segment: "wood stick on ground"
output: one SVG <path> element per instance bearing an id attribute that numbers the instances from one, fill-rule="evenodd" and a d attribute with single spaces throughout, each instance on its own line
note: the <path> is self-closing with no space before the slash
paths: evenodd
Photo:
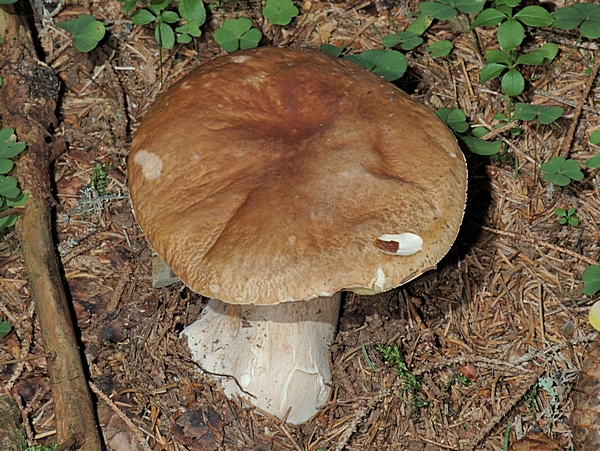
<path id="1" fill-rule="evenodd" d="M 52 239 L 50 163 L 64 148 L 62 142 L 50 142 L 52 128 L 56 123 L 55 111 L 59 85 L 58 79 L 52 70 L 38 60 L 26 20 L 26 12 L 16 8 L 27 8 L 28 2 L 19 2 L 15 5 L 0 5 L 0 36 L 5 40 L 0 46 L 0 71 L 4 82 L 0 90 L 0 110 L 4 124 L 14 128 L 19 139 L 29 146 L 16 163 L 17 175 L 22 190 L 30 195 L 23 214 L 17 224 L 22 246 L 22 251 L 32 298 L 34 302 L 46 352 L 51 353 L 56 357 L 47 359 L 47 367 L 52 389 L 58 442 L 64 442 L 75 436 L 83 436 L 84 442 L 79 449 L 85 451 L 100 451 L 102 447 L 94 410 L 84 371 L 80 353 Z"/>

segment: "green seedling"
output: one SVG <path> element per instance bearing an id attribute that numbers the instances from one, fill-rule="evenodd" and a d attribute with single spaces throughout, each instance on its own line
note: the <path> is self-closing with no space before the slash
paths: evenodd
<path id="1" fill-rule="evenodd" d="M 483 11 L 476 17 L 471 26 L 471 28 L 485 26 L 499 26 L 497 32 L 497 38 L 502 50 L 511 50 L 521 45 L 524 39 L 525 31 L 523 24 L 535 27 L 543 27 L 551 25 L 554 21 L 554 17 L 546 10 L 540 6 L 528 6 L 513 15 L 513 7 L 509 4 L 505 3 L 499 8 L 488 8 Z"/>
<path id="2" fill-rule="evenodd" d="M 299 13 L 299 9 L 294 4 L 292 0 L 267 0 L 265 6 L 262 11 L 263 16 L 271 23 L 275 25 L 287 25 L 291 22 L 292 18 L 297 16 Z"/>
<path id="3" fill-rule="evenodd" d="M 458 141 L 466 147 L 470 151 L 475 154 L 489 156 L 498 154 L 502 147 L 502 142 L 498 140 L 494 141 L 485 141 L 479 138 L 488 131 L 480 127 L 471 127 L 467 121 L 466 115 L 462 110 L 458 109 L 443 108 L 436 111 L 436 114 L 454 131 Z"/>
<path id="4" fill-rule="evenodd" d="M 553 106 L 545 106 L 535 105 L 519 102 L 515 104 L 514 118 L 525 121 L 529 121 L 537 119 L 540 124 L 547 125 L 555 121 L 564 114 L 564 108 Z"/>
<path id="5" fill-rule="evenodd" d="M 366 362 L 370 368 L 373 372 L 377 372 L 377 370 L 374 365 L 369 356 L 365 346 L 363 342 L 361 340 L 361 350 L 364 358 Z"/>
<path id="6" fill-rule="evenodd" d="M 590 168 L 596 168 L 600 167 L 600 152 L 598 152 L 595 156 L 587 160 L 586 160 L 585 164 Z M 593 144 L 597 146 L 600 146 L 600 130 L 594 132 L 590 134 L 589 141 Z"/>
<path id="7" fill-rule="evenodd" d="M 559 218 L 559 222 L 562 226 L 567 224 L 576 228 L 579 224 L 579 219 L 575 215 L 576 211 L 576 207 L 570 207 L 566 210 L 559 207 L 557 207 L 554 212 Z"/>
<path id="8" fill-rule="evenodd" d="M 241 18 L 237 19 L 229 19 L 224 22 L 221 28 L 216 29 L 214 33 L 214 38 L 217 43 L 224 50 L 228 52 L 233 52 L 239 49 L 257 48 L 259 42 L 262 37 L 262 33 L 256 28 L 252 28 L 252 21 L 246 18 Z"/>
<path id="9" fill-rule="evenodd" d="M 177 12 L 169 9 L 172 5 L 172 1 L 168 0 L 151 0 L 149 3 L 138 0 L 118 0 L 124 4 L 123 8 L 125 12 L 132 12 L 139 3 L 146 6 L 137 10 L 131 15 L 131 19 L 134 24 L 140 26 L 152 23 L 156 23 L 155 34 L 155 38 L 158 44 L 163 48 L 172 49 L 176 41 L 183 44 L 191 41 L 193 37 L 199 37 L 201 34 L 200 26 L 206 21 L 206 11 L 202 0 L 180 0 L 177 8 Z"/>
<path id="10" fill-rule="evenodd" d="M 454 47 L 451 41 L 443 40 L 445 41 L 439 41 L 426 47 L 425 51 L 430 54 L 431 57 L 436 58 L 447 56 L 452 51 Z"/>
<path id="11" fill-rule="evenodd" d="M 406 51 L 411 50 L 415 48 L 423 43 L 423 39 L 417 34 L 405 31 L 385 36 L 382 40 L 382 47 L 388 48 L 398 46 Z"/>
<path id="12" fill-rule="evenodd" d="M 446 392 L 450 390 L 451 386 L 457 383 L 461 384 L 463 386 L 467 387 L 471 385 L 473 383 L 469 379 L 461 374 L 453 374 L 448 381 L 445 387 Z"/>
<path id="13" fill-rule="evenodd" d="M 582 280 L 584 285 L 582 292 L 586 295 L 591 296 L 597 293 L 600 289 L 600 265 L 590 265 L 583 271 L 582 276 Z"/>
<path id="14" fill-rule="evenodd" d="M 526 402 L 537 412 L 539 412 L 539 405 L 537 401 L 537 399 L 538 385 L 534 385 L 529 391 L 523 398 L 525 402 Z"/>
<path id="15" fill-rule="evenodd" d="M 15 164 L 11 159 L 20 153 L 25 149 L 26 144 L 18 142 L 16 137 L 12 128 L 5 128 L 0 131 L 0 212 L 12 207 L 23 205 L 28 199 L 28 195 L 22 192 L 18 186 L 17 180 L 13 177 L 4 175 L 10 172 Z M 17 220 L 17 214 L 13 214 L 0 218 L 0 230 L 13 226 Z"/>
<path id="16" fill-rule="evenodd" d="M 552 60 L 557 54 L 557 48 L 554 43 L 550 45 L 546 44 L 539 49 L 528 53 L 521 53 L 515 50 L 498 50 L 494 49 L 487 52 L 485 65 L 480 72 L 480 81 L 483 83 L 500 76 L 504 74 L 501 78 L 502 91 L 508 96 L 513 97 L 519 95 L 524 91 L 525 85 L 525 80 L 522 74 L 518 71 L 517 67 L 521 65 L 527 65 L 538 66 L 546 64 Z"/>
<path id="17" fill-rule="evenodd" d="M 419 4 L 419 12 L 421 13 L 439 20 L 446 20 L 454 18 L 459 14 L 475 14 L 481 12 L 485 4 L 485 0 L 438 0 L 434 2 L 423 2 Z"/>
<path id="18" fill-rule="evenodd" d="M 11 323 L 8 321 L 4 321 L 4 320 L 0 318 L 0 338 L 5 336 L 9 334 L 11 330 Z"/>
<path id="19" fill-rule="evenodd" d="M 398 376 L 403 382 L 403 386 L 401 390 L 401 396 L 408 392 L 412 395 L 413 401 L 409 403 L 408 401 L 404 400 L 407 404 L 410 404 L 417 408 L 427 407 L 428 403 L 422 400 L 417 392 L 421 390 L 421 384 L 419 378 L 412 373 L 407 367 L 401 352 L 397 344 L 393 344 L 388 346 L 377 345 L 373 348 L 378 352 L 379 352 L 385 361 L 389 364 L 395 367 Z"/>
<path id="20" fill-rule="evenodd" d="M 600 37 L 600 4 L 592 3 L 580 3 L 556 9 L 553 14 L 555 20 L 553 26 L 560 29 L 567 30 L 572 30 L 578 27 L 581 35 L 589 39 L 596 39 Z"/>
<path id="21" fill-rule="evenodd" d="M 100 21 L 96 20 L 94 16 L 85 14 L 79 16 L 77 19 L 57 22 L 56 26 L 67 31 L 72 35 L 73 35 L 75 48 L 82 52 L 88 52 L 92 50 L 98 45 L 99 41 L 103 39 L 105 34 L 105 27 Z"/>
<path id="22" fill-rule="evenodd" d="M 544 172 L 543 179 L 546 181 L 559 186 L 567 186 L 573 180 L 578 181 L 582 180 L 584 176 L 577 161 L 559 156 L 557 156 L 542 164 L 540 169 Z"/>
<path id="23" fill-rule="evenodd" d="M 402 77 L 408 68 L 406 57 L 400 52 L 393 50 L 368 50 L 359 54 L 349 55 L 343 57 L 383 77 L 388 81 L 394 81 Z"/>

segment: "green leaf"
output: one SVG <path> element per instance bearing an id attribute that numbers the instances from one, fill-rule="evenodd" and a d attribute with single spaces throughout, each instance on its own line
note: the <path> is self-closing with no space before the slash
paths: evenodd
<path id="1" fill-rule="evenodd" d="M 527 6 L 513 16 L 516 19 L 527 25 L 535 27 L 543 27 L 551 25 L 554 21 L 554 18 L 547 10 L 540 6 Z"/>
<path id="2" fill-rule="evenodd" d="M 239 38 L 247 31 L 251 28 L 252 24 L 251 20 L 244 18 L 239 18 L 237 19 L 228 19 L 223 23 L 222 28 L 226 29 Z"/>
<path id="3" fill-rule="evenodd" d="M 134 12 L 131 16 L 131 20 L 135 25 L 142 26 L 152 22 L 156 20 L 156 16 L 150 11 L 146 9 L 141 9 Z"/>
<path id="4" fill-rule="evenodd" d="M 8 198 L 6 199 L 6 203 L 7 207 L 14 207 L 23 205 L 28 201 L 29 197 L 27 193 L 25 193 L 21 192 L 20 194 L 13 198 Z"/>
<path id="5" fill-rule="evenodd" d="M 489 50 L 486 54 L 486 63 L 499 63 L 504 64 L 508 66 L 511 66 L 513 62 L 511 55 L 507 51 L 495 50 Z"/>
<path id="6" fill-rule="evenodd" d="M 503 50 L 510 50 L 519 46 L 522 42 L 524 38 L 525 29 L 519 22 L 513 19 L 508 19 L 500 25 L 497 31 L 497 38 L 500 45 Z"/>
<path id="7" fill-rule="evenodd" d="M 275 25 L 287 25 L 291 22 L 292 18 L 297 16 L 299 12 L 298 8 L 293 4 L 292 0 L 267 0 L 265 6 L 262 11 L 263 16 L 270 22 Z"/>
<path id="8" fill-rule="evenodd" d="M 256 28 L 252 28 L 242 35 L 240 39 L 240 49 L 243 50 L 251 48 L 257 48 L 258 44 L 262 38 L 262 32 Z"/>
<path id="9" fill-rule="evenodd" d="M 451 41 L 446 40 L 442 41 L 439 41 L 427 47 L 426 47 L 425 51 L 431 54 L 432 58 L 442 57 L 447 55 L 451 52 L 454 47 Z"/>
<path id="10" fill-rule="evenodd" d="M 13 128 L 5 128 L 0 131 L 0 158 L 11 158 L 19 154 L 26 148 L 26 143 L 18 142 Z"/>
<path id="11" fill-rule="evenodd" d="M 580 25 L 586 18 L 584 14 L 574 7 L 574 5 L 556 9 L 553 14 L 555 20 L 553 26 L 560 29 L 566 30 L 570 30 L 574 29 Z"/>
<path id="12" fill-rule="evenodd" d="M 162 10 L 163 11 L 169 4 L 169 0 L 151 0 L 149 7 L 152 12 L 154 13 L 158 16 Z"/>
<path id="13" fill-rule="evenodd" d="M 11 324 L 9 321 L 5 321 L 1 319 L 0 320 L 0 338 L 6 336 L 11 330 Z"/>
<path id="14" fill-rule="evenodd" d="M 539 111 L 538 116 L 538 122 L 541 124 L 546 125 L 550 124 L 556 120 L 563 115 L 564 109 L 560 107 L 554 106 L 537 106 Z"/>
<path id="15" fill-rule="evenodd" d="M 403 42 L 403 40 L 396 34 L 392 34 L 385 36 L 382 40 L 382 46 L 385 48 L 393 47 Z"/>
<path id="16" fill-rule="evenodd" d="M 419 14 L 415 20 L 405 29 L 406 32 L 410 32 L 420 36 L 426 31 L 433 21 L 433 17 L 429 16 L 426 14 Z"/>
<path id="17" fill-rule="evenodd" d="M 521 102 L 517 102 L 515 105 L 515 118 L 526 121 L 530 121 L 536 118 L 539 113 L 529 104 Z"/>
<path id="18" fill-rule="evenodd" d="M 559 186 L 566 186 L 573 180 L 583 180 L 583 173 L 581 172 L 579 164 L 574 160 L 567 160 L 563 157 L 557 156 L 544 163 L 540 166 L 544 174 L 543 179 Z"/>
<path id="19" fill-rule="evenodd" d="M 590 168 L 596 168 L 600 167 L 600 152 L 598 152 L 595 156 L 585 161 L 586 166 Z"/>
<path id="20" fill-rule="evenodd" d="M 411 32 L 404 31 L 402 32 L 398 32 L 397 35 L 402 41 L 402 46 L 401 44 L 402 49 L 407 51 L 413 49 L 417 47 L 423 43 L 423 38 L 416 34 Z"/>
<path id="21" fill-rule="evenodd" d="M 501 82 L 502 90 L 506 95 L 511 96 L 516 96 L 522 93 L 525 86 L 525 82 L 523 77 L 520 72 L 515 69 L 511 69 L 503 75 Z"/>
<path id="22" fill-rule="evenodd" d="M 96 20 L 93 16 L 84 14 L 79 16 L 77 19 L 59 22 L 55 23 L 58 27 L 63 29 L 72 34 L 74 38 L 74 44 L 77 49 L 82 52 L 88 52 L 94 49 L 103 38 L 105 34 L 105 27 L 101 22 Z"/>
<path id="23" fill-rule="evenodd" d="M 482 84 L 490 80 L 499 76 L 503 71 L 507 69 L 507 66 L 503 64 L 493 63 L 487 63 L 482 69 L 480 73 L 480 80 Z"/>
<path id="24" fill-rule="evenodd" d="M 320 49 L 322 51 L 326 53 L 328 53 L 336 57 L 338 57 L 345 49 L 343 46 L 337 47 L 333 45 L 329 44 L 321 44 Z"/>
<path id="25" fill-rule="evenodd" d="M 373 72 L 384 77 L 388 81 L 395 81 L 403 76 L 407 69 L 407 61 L 404 55 L 397 51 L 392 50 L 384 53 L 373 70 Z"/>
<path id="26" fill-rule="evenodd" d="M 498 140 L 496 141 L 485 141 L 475 137 L 471 136 L 465 136 L 461 137 L 458 137 L 459 141 L 463 143 L 467 148 L 471 152 L 479 155 L 488 156 L 498 154 L 502 147 L 502 142 Z"/>
<path id="27" fill-rule="evenodd" d="M 179 15 L 188 22 L 192 22 L 196 23 L 200 26 L 205 23 L 206 19 L 206 10 L 204 4 L 201 0 L 180 0 L 178 7 Z"/>
<path id="28" fill-rule="evenodd" d="M 600 145 L 600 130 L 599 130 L 590 134 L 590 135 L 589 139 L 591 143 L 596 145 Z"/>
<path id="29" fill-rule="evenodd" d="M 451 128 L 458 133 L 462 133 L 466 132 L 470 128 L 466 120 L 467 119 L 465 114 L 462 110 L 458 109 L 451 109 L 445 108 L 437 111 L 438 116 Z"/>
<path id="30" fill-rule="evenodd" d="M 239 48 L 239 37 L 230 31 L 224 28 L 219 28 L 214 31 L 214 38 L 217 43 L 221 48 L 227 52 L 236 52 Z"/>
<path id="31" fill-rule="evenodd" d="M 456 9 L 462 13 L 467 14 L 473 14 L 481 12 L 485 4 L 485 0 L 456 0 L 454 5 Z"/>
<path id="32" fill-rule="evenodd" d="M 590 296 L 596 294 L 600 289 L 600 266 L 596 265 L 590 265 L 583 271 L 582 276 L 582 280 L 584 284 L 583 291 L 582 289 L 583 294 Z"/>
<path id="33" fill-rule="evenodd" d="M 14 164 L 12 160 L 8 159 L 0 159 L 0 174 L 6 174 L 11 171 L 14 166 Z"/>
<path id="34" fill-rule="evenodd" d="M 130 12 L 134 9 L 137 4 L 137 0 L 126 0 L 123 6 L 123 10 L 125 13 L 129 13 Z"/>
<path id="35" fill-rule="evenodd" d="M 557 207 L 554 212 L 555 212 L 556 215 L 561 217 L 566 216 L 566 211 L 563 209 L 559 207 Z"/>
<path id="36" fill-rule="evenodd" d="M 18 218 L 16 214 L 13 214 L 0 219 L 0 230 L 12 227 L 16 223 Z"/>
<path id="37" fill-rule="evenodd" d="M 471 30 L 476 27 L 487 26 L 495 26 L 499 24 L 509 16 L 496 9 L 493 8 L 489 8 L 484 10 L 476 17 L 471 26 Z"/>
<path id="38" fill-rule="evenodd" d="M 586 20 L 581 24 L 580 29 L 581 34 L 589 39 L 596 39 L 600 37 L 600 17 L 593 17 L 595 18 L 590 18 Z"/>
<path id="39" fill-rule="evenodd" d="M 158 44 L 167 49 L 172 49 L 175 43 L 175 37 L 173 29 L 167 24 L 163 22 L 158 22 L 155 31 L 155 38 Z"/>
<path id="40" fill-rule="evenodd" d="M 168 23 L 174 23 L 180 20 L 179 16 L 176 12 L 172 11 L 165 11 L 160 14 L 160 16 L 163 22 Z"/>
<path id="41" fill-rule="evenodd" d="M 539 50 L 542 54 L 546 60 L 551 61 L 557 56 L 559 49 L 558 45 L 554 43 L 549 42 L 542 45 Z"/>
<path id="42" fill-rule="evenodd" d="M 535 66 L 543 64 L 545 59 L 543 54 L 539 51 L 533 51 L 529 53 L 525 54 L 521 54 L 517 57 L 516 64 L 520 64 L 533 65 Z"/>
<path id="43" fill-rule="evenodd" d="M 451 6 L 444 4 L 436 2 L 421 2 L 418 8 L 420 12 L 427 15 L 439 20 L 447 20 L 452 18 L 457 15 L 457 10 Z"/>

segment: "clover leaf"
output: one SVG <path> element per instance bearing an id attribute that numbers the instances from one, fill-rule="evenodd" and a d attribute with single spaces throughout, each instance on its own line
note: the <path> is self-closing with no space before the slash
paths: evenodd
<path id="1" fill-rule="evenodd" d="M 229 19 L 224 22 L 221 28 L 214 31 L 214 39 L 222 49 L 228 52 L 233 52 L 239 49 L 255 48 L 262 37 L 262 33 L 257 28 L 251 28 L 252 24 L 251 20 L 243 17 L 238 19 Z"/>
<path id="2" fill-rule="evenodd" d="M 103 38 L 105 34 L 105 26 L 91 15 L 84 14 L 79 16 L 77 19 L 58 22 L 55 25 L 65 30 L 74 36 L 74 44 L 77 49 L 82 52 L 88 52 L 94 49 Z"/>

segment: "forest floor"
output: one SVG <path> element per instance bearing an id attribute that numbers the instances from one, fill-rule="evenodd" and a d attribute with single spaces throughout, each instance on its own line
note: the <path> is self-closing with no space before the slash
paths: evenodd
<path id="1" fill-rule="evenodd" d="M 142 449 L 165 450 L 391 450 L 430 451 L 478 449 L 499 451 L 531 431 L 541 431 L 568 450 L 573 449 L 568 418 L 573 406 L 570 395 L 594 334 L 586 316 L 593 299 L 582 294 L 582 271 L 600 255 L 600 196 L 597 173 L 588 171 L 584 180 L 562 188 L 543 181 L 539 165 L 558 155 L 566 155 L 582 164 L 599 150 L 589 142 L 589 133 L 600 129 L 600 89 L 594 84 L 584 99 L 592 59 L 600 57 L 597 42 L 577 41 L 577 34 L 549 28 L 530 38 L 526 45 L 532 48 L 551 41 L 559 45 L 561 63 L 526 69 L 531 81 L 521 98 L 540 105 L 559 105 L 566 111 L 554 124 L 522 123 L 519 136 L 502 135 L 509 145 L 505 159 L 466 154 L 469 166 L 468 204 L 462 230 L 452 250 L 434 270 L 397 289 L 373 297 L 345 294 L 339 328 L 332 350 L 333 386 L 331 399 L 312 420 L 298 427 L 261 414 L 239 399 L 226 399 L 218 382 L 197 372 L 178 333 L 197 318 L 205 300 L 179 283 L 166 288 L 152 289 L 151 266 L 152 252 L 134 218 L 128 197 L 127 162 L 130 141 L 144 113 L 161 91 L 158 48 L 151 26 L 134 26 L 117 1 L 88 1 L 45 4 L 48 10 L 59 7 L 57 15 L 34 18 L 43 58 L 63 80 L 56 132 L 69 146 L 53 166 L 56 206 L 55 236 L 91 380 L 95 390 L 111 398 L 113 405 L 99 402 L 99 416 L 107 442 L 114 450 Z M 262 45 L 319 47 L 322 43 L 347 46 L 352 52 L 381 47 L 380 36 L 405 29 L 419 1 L 351 0 L 335 1 L 306 0 L 290 26 L 274 27 L 262 19 L 260 3 L 243 1 L 219 4 L 210 15 L 197 42 L 162 51 L 162 69 L 166 87 L 200 64 L 224 53 L 213 39 L 213 30 L 228 17 L 249 17 L 264 34 Z M 454 30 L 448 22 L 435 23 L 425 34 L 426 45 L 447 38 L 456 46 L 448 57 L 434 59 L 419 49 L 410 52 L 408 73 L 395 84 L 432 109 L 461 108 L 471 120 L 490 128 L 498 124 L 493 115 L 508 111 L 497 81 L 481 84 L 478 77 L 483 63 L 468 34 Z M 0 362 L 44 354 L 16 232 L 7 232 L 0 243 L 0 318 L 10 320 L 14 331 L 0 340 Z M 29 441 L 38 445 L 55 441 L 53 405 L 44 357 L 0 367 L 0 386 L 19 399 Z M 373 349 L 375 345 L 399 344 L 409 369 L 422 379 L 421 398 L 429 403 L 420 409 L 400 395 L 397 372 Z M 57 21 L 72 19 L 90 13 L 106 25 L 110 36 L 95 50 L 84 54 L 75 49 L 70 35 L 56 26 Z M 84 203 L 86 186 L 106 168 L 108 200 Z M 561 225 L 554 208 L 576 207 L 577 226 Z M 493 48 L 494 28 L 475 30 L 481 48 Z M 474 379 L 470 385 L 448 384 L 462 370 Z M 586 102 L 580 116 L 573 114 L 580 103 Z"/>

